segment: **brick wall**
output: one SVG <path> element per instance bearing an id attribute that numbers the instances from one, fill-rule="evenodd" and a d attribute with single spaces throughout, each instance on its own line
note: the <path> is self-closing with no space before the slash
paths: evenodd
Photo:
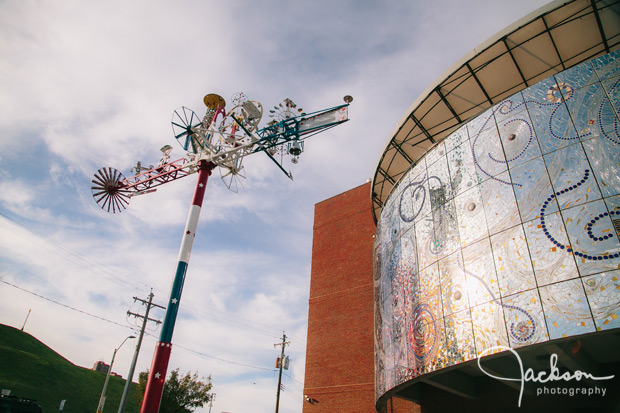
<path id="1" fill-rule="evenodd" d="M 375 412 L 374 386 L 373 303 L 372 252 L 375 227 L 371 213 L 370 184 L 368 183 L 316 204 L 315 208 L 308 329 L 304 394 L 315 400 L 314 404 L 304 403 L 304 412 Z"/>

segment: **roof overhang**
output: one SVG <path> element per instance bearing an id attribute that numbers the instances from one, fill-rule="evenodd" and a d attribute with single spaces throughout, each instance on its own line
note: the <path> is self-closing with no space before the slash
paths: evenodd
<path id="1" fill-rule="evenodd" d="M 408 169 L 424 156 L 427 151 L 466 122 L 490 107 L 508 97 L 552 75 L 595 57 L 620 49 L 620 0 L 556 0 L 530 14 L 497 34 L 473 50 L 446 72 L 414 102 L 401 119 L 388 140 L 378 162 L 372 184 L 373 217 L 376 221 L 393 187 Z"/>

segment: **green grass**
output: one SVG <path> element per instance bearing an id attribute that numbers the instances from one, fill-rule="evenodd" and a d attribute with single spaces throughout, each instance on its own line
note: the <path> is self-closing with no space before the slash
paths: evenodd
<path id="1" fill-rule="evenodd" d="M 10 389 L 12 396 L 36 400 L 46 413 L 58 411 L 61 401 L 66 400 L 63 412 L 74 413 L 95 412 L 105 379 L 105 374 L 74 365 L 38 340 L 30 335 L 12 327 L 0 324 L 0 389 Z M 126 380 L 111 375 L 107 388 L 104 412 L 117 412 Z M 134 385 L 131 386 L 125 412 L 134 413 L 139 412 L 139 402 Z"/>

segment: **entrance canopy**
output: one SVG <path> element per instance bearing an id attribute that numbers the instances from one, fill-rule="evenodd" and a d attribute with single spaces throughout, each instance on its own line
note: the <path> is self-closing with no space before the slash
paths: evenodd
<path id="1" fill-rule="evenodd" d="M 413 165 L 433 146 L 454 131 L 465 122 L 506 98 L 554 74 L 601 55 L 620 49 L 620 0 L 557 0 L 518 21 L 470 52 L 421 95 L 407 111 L 388 140 L 377 165 L 372 185 L 373 214 L 376 221 L 384 204 L 396 182 Z"/>

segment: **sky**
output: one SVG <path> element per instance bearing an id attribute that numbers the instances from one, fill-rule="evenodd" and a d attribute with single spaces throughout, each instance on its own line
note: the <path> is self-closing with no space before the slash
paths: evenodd
<path id="1" fill-rule="evenodd" d="M 172 341 L 173 349 L 168 370 L 191 371 L 212 379 L 215 398 L 211 412 L 273 412 L 278 377 L 275 365 L 283 332 L 287 337 L 291 367 L 284 373 L 280 412 L 302 412 L 314 204 L 365 183 L 373 174 L 387 139 L 409 107 L 423 91 L 471 50 L 508 25 L 548 3 L 544 0 L 330 1 L 182 1 L 0 0 L 0 274 L 0 323 L 23 329 L 78 366 L 89 367 L 100 360 L 110 363 L 114 351 L 128 335 L 136 335 L 140 321 L 126 312 L 144 313 L 144 306 L 133 298 L 145 299 L 152 290 L 155 304 L 167 303 L 196 179 L 196 174 L 165 184 L 154 193 L 133 198 L 125 212 L 113 214 L 101 210 L 91 196 L 91 178 L 100 167 L 114 167 L 129 178 L 136 163 L 157 164 L 163 144 L 173 145 L 172 160 L 185 154 L 174 138 L 170 123 L 174 110 L 184 106 L 204 115 L 203 95 L 217 92 L 232 106 L 232 96 L 240 92 L 269 108 L 289 97 L 307 112 L 338 106 L 345 95 L 353 96 L 348 122 L 308 139 L 298 164 L 286 163 L 295 180 L 290 180 L 265 156 L 257 153 L 244 160 L 246 180 L 238 194 L 227 190 L 216 169 L 209 179 Z M 159 332 L 157 325 L 149 322 L 134 375 L 149 368 Z M 129 340 L 117 351 L 113 370 L 126 378 L 137 340 Z M 153 309 L 149 317 L 163 319 L 164 311 Z M 265 112 L 261 127 L 271 120 Z"/>

